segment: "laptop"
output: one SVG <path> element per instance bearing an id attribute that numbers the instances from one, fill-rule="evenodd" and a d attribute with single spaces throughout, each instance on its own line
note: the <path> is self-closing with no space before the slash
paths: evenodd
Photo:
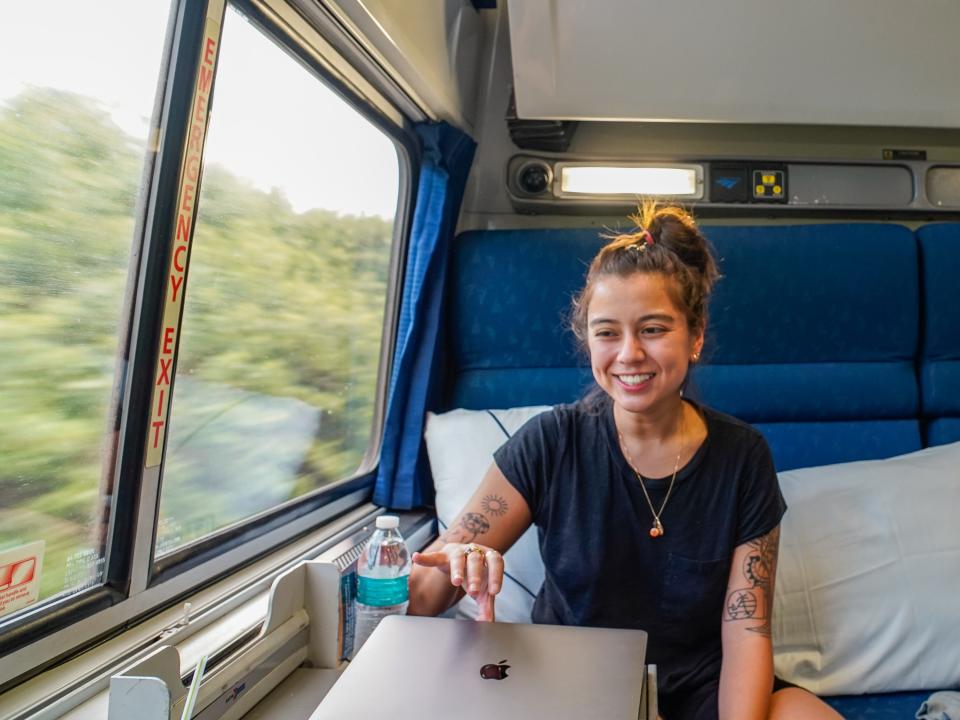
<path id="1" fill-rule="evenodd" d="M 461 720 L 513 720 L 581 720 L 588 718 L 619 720 L 646 719 L 647 694 L 645 658 L 647 635 L 644 631 L 546 625 L 488 623 L 428 617 L 388 616 L 382 621 L 312 715 L 311 720 L 352 719 L 429 720 L 435 718 L 457 718 Z"/>

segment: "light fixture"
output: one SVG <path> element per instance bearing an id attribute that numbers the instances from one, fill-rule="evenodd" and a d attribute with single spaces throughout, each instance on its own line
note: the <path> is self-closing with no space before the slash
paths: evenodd
<path id="1" fill-rule="evenodd" d="M 641 166 L 613 165 L 557 164 L 560 180 L 559 196 L 664 196 L 697 199 L 703 197 L 703 171 L 700 165 L 645 165 Z"/>

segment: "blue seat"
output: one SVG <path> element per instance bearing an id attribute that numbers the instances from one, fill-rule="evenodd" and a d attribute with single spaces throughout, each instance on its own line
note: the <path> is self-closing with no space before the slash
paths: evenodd
<path id="1" fill-rule="evenodd" d="M 705 234 L 714 246 L 723 276 L 710 303 L 711 318 L 706 363 L 695 374 L 695 389 L 707 404 L 755 424 L 767 437 L 779 470 L 893 456 L 921 448 L 918 393 L 915 365 L 920 322 L 918 256 L 914 234 L 903 226 L 870 224 L 829 224 L 790 227 L 732 226 L 706 228 Z"/>
<path id="2" fill-rule="evenodd" d="M 911 720 L 915 718 L 916 712 L 931 693 L 925 692 L 916 692 L 887 693 L 861 696 L 839 696 L 823 699 L 847 720 Z"/>
<path id="3" fill-rule="evenodd" d="M 449 338 L 448 385 L 443 409 L 458 407 L 478 409 L 573 402 L 593 380 L 585 357 L 581 356 L 563 318 L 568 317 L 571 298 L 581 287 L 587 266 L 604 242 L 595 230 L 466 232 L 456 239 L 452 260 L 447 332 Z"/>
<path id="4" fill-rule="evenodd" d="M 957 279 L 960 275 L 960 223 L 943 223 L 924 226 L 917 231 L 922 261 L 924 326 L 920 379 L 923 414 L 927 421 L 928 444 L 934 445 L 960 441 L 960 305 L 956 300 Z"/>

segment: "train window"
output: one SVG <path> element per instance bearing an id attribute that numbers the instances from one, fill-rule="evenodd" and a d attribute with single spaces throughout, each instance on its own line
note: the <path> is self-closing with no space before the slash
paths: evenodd
<path id="1" fill-rule="evenodd" d="M 394 140 L 368 121 L 296 59 L 228 5 L 223 32 L 189 269 L 164 468 L 155 555 L 159 557 L 203 537 L 358 473 L 371 437 L 394 219 L 398 201 L 400 162 Z"/>
<path id="2" fill-rule="evenodd" d="M 41 3 L 7 3 L 0 35 L 0 247 L 0 567 L 0 617 L 34 603 L 64 597 L 101 583 L 112 488 L 121 373 L 130 317 L 127 282 L 138 197 L 169 7 L 169 0 L 81 2 L 52 0 Z"/>

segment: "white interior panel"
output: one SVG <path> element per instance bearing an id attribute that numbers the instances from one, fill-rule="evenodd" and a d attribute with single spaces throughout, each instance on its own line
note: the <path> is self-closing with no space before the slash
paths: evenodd
<path id="1" fill-rule="evenodd" d="M 481 25 L 477 11 L 468 0 L 419 0 L 413 5 L 395 0 L 326 0 L 325 4 L 352 33 L 361 40 L 374 58 L 432 118 L 445 120 L 469 132 L 473 132 L 476 88 L 476 67 L 481 44 Z"/>
<path id="2" fill-rule="evenodd" d="M 518 115 L 522 118 L 816 124 L 939 127 L 960 127 L 960 99 L 955 72 L 960 65 L 960 4 L 952 0 L 925 0 L 916 4 L 897 0 L 806 0 L 795 4 L 784 0 L 670 0 L 607 0 L 598 3 L 575 0 L 508 0 L 511 48 Z"/>

